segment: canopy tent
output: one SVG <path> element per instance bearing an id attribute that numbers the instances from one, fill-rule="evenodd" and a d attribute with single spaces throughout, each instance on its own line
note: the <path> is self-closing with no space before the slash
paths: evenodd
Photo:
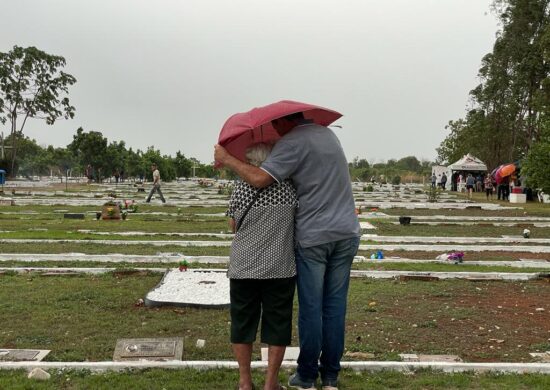
<path id="1" fill-rule="evenodd" d="M 469 154 L 467 154 L 459 160 L 452 164 L 447 167 L 451 171 L 487 171 L 487 166 L 480 160 L 476 157 Z"/>

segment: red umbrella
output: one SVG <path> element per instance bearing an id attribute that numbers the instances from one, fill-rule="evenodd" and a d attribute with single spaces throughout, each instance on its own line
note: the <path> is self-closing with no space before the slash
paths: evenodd
<path id="1" fill-rule="evenodd" d="M 228 119 L 223 126 L 218 139 L 218 144 L 223 146 L 234 156 L 242 161 L 246 161 L 245 153 L 247 148 L 258 143 L 275 143 L 280 137 L 276 130 L 272 126 L 271 121 L 295 113 L 302 112 L 305 119 L 311 120 L 315 123 L 324 126 L 328 126 L 343 115 L 332 110 L 309 104 L 286 100 L 284 100 L 261 107 L 254 108 L 247 112 L 235 114 Z"/>

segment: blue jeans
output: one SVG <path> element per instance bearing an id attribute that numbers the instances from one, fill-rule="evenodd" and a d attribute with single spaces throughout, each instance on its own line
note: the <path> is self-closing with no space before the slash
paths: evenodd
<path id="1" fill-rule="evenodd" d="M 306 248 L 296 247 L 295 252 L 297 268 L 297 281 L 299 305 L 299 317 L 298 321 L 300 348 L 297 372 L 301 379 L 309 381 L 315 381 L 319 373 L 324 380 L 336 380 L 340 369 L 340 361 L 344 348 L 345 318 L 351 265 L 359 244 L 359 237 L 341 240 Z"/>

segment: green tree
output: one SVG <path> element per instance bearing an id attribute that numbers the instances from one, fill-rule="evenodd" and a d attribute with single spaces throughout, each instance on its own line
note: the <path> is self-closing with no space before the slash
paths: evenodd
<path id="1" fill-rule="evenodd" d="M 82 168 L 83 168 L 90 164 L 94 170 L 96 181 L 100 182 L 104 178 L 106 174 L 111 174 L 108 170 L 109 166 L 109 156 L 107 148 L 108 146 L 108 142 L 107 138 L 103 137 L 102 133 L 94 131 L 86 132 L 81 128 L 79 128 L 74 136 L 71 144 L 69 144 L 67 148 L 71 151 Z"/>
<path id="2" fill-rule="evenodd" d="M 147 180 L 152 181 L 152 172 L 150 168 L 152 164 L 156 164 L 161 174 L 161 179 L 164 181 L 170 181 L 176 179 L 176 170 L 174 166 L 170 157 L 165 155 L 163 156 L 160 151 L 156 149 L 152 146 L 148 147 L 146 152 L 144 152 L 142 157 L 143 165 L 145 168 L 145 176 Z"/>
<path id="3" fill-rule="evenodd" d="M 34 47 L 25 48 L 14 46 L 12 50 L 6 53 L 0 52 L 0 123 L 9 122 L 12 139 L 10 176 L 15 176 L 16 159 L 18 148 L 18 142 L 23 132 L 26 123 L 29 118 L 44 119 L 48 125 L 53 125 L 58 118 L 73 118 L 75 109 L 70 103 L 67 96 L 69 87 L 77 81 L 73 76 L 60 70 L 66 65 L 64 57 L 48 54 Z"/>
<path id="4" fill-rule="evenodd" d="M 521 171 L 523 175 L 528 179 L 526 184 L 534 188 L 541 189 L 546 193 L 550 193 L 550 121 L 547 121 L 546 127 L 540 140 L 532 146 L 523 163 Z"/>
<path id="5" fill-rule="evenodd" d="M 193 163 L 190 159 L 186 158 L 184 154 L 178 151 L 175 158 L 173 160 L 173 164 L 175 168 L 177 178 L 178 177 L 190 177 L 192 174 L 192 169 Z"/>
<path id="6" fill-rule="evenodd" d="M 414 156 L 409 156 L 402 158 L 396 162 L 396 166 L 402 170 L 420 173 L 421 169 L 421 164 L 419 160 Z"/>
<path id="7" fill-rule="evenodd" d="M 492 7 L 498 17 L 502 27 L 498 33 L 492 52 L 483 57 L 479 73 L 480 84 L 471 90 L 472 107 L 464 120 L 451 121 L 447 129 L 451 131 L 438 150 L 438 162 L 450 162 L 468 152 L 482 159 L 491 168 L 503 162 L 514 161 L 527 155 L 531 146 L 538 142 L 542 134 L 544 118 L 548 116 L 550 108 L 550 0 L 495 0 Z"/>

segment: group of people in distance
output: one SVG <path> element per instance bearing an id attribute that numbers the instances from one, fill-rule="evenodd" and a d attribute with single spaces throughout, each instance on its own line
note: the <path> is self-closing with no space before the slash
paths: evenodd
<path id="1" fill-rule="evenodd" d="M 347 161 L 336 135 L 328 128 L 305 120 L 301 112 L 272 121 L 272 125 L 282 137 L 275 145 L 257 144 L 247 150 L 248 164 L 237 159 L 221 146 L 216 144 L 214 155 L 216 161 L 233 170 L 241 179 L 234 188 L 227 213 L 235 236 L 232 244 L 228 274 L 230 285 L 231 344 L 239 366 L 239 390 L 250 390 L 254 388 L 250 368 L 253 344 L 261 320 L 261 342 L 268 345 L 268 364 L 263 390 L 279 390 L 287 388 L 279 383 L 278 376 L 286 348 L 291 343 L 293 303 L 296 285 L 298 294 L 298 328 L 300 349 L 297 372 L 289 378 L 288 386 L 297 389 L 316 389 L 316 380 L 320 377 L 323 390 L 337 390 L 340 362 L 344 349 L 345 320 L 351 265 L 358 248 L 361 232 L 355 209 Z"/>
<path id="2" fill-rule="evenodd" d="M 475 175 L 471 173 L 461 172 L 455 172 L 452 177 L 452 190 L 459 191 L 465 190 L 468 194 L 468 198 L 472 198 L 474 192 L 485 192 L 487 200 L 492 200 L 495 187 L 497 190 L 497 200 L 508 200 L 513 187 L 518 185 L 517 178 L 513 176 L 503 178 L 502 182 L 498 184 L 490 174 L 483 174 L 479 173 Z M 434 172 L 430 178 L 432 187 L 436 187 L 437 184 L 445 191 L 447 181 L 447 177 L 445 173 L 442 174 L 439 180 L 439 182 Z"/>

